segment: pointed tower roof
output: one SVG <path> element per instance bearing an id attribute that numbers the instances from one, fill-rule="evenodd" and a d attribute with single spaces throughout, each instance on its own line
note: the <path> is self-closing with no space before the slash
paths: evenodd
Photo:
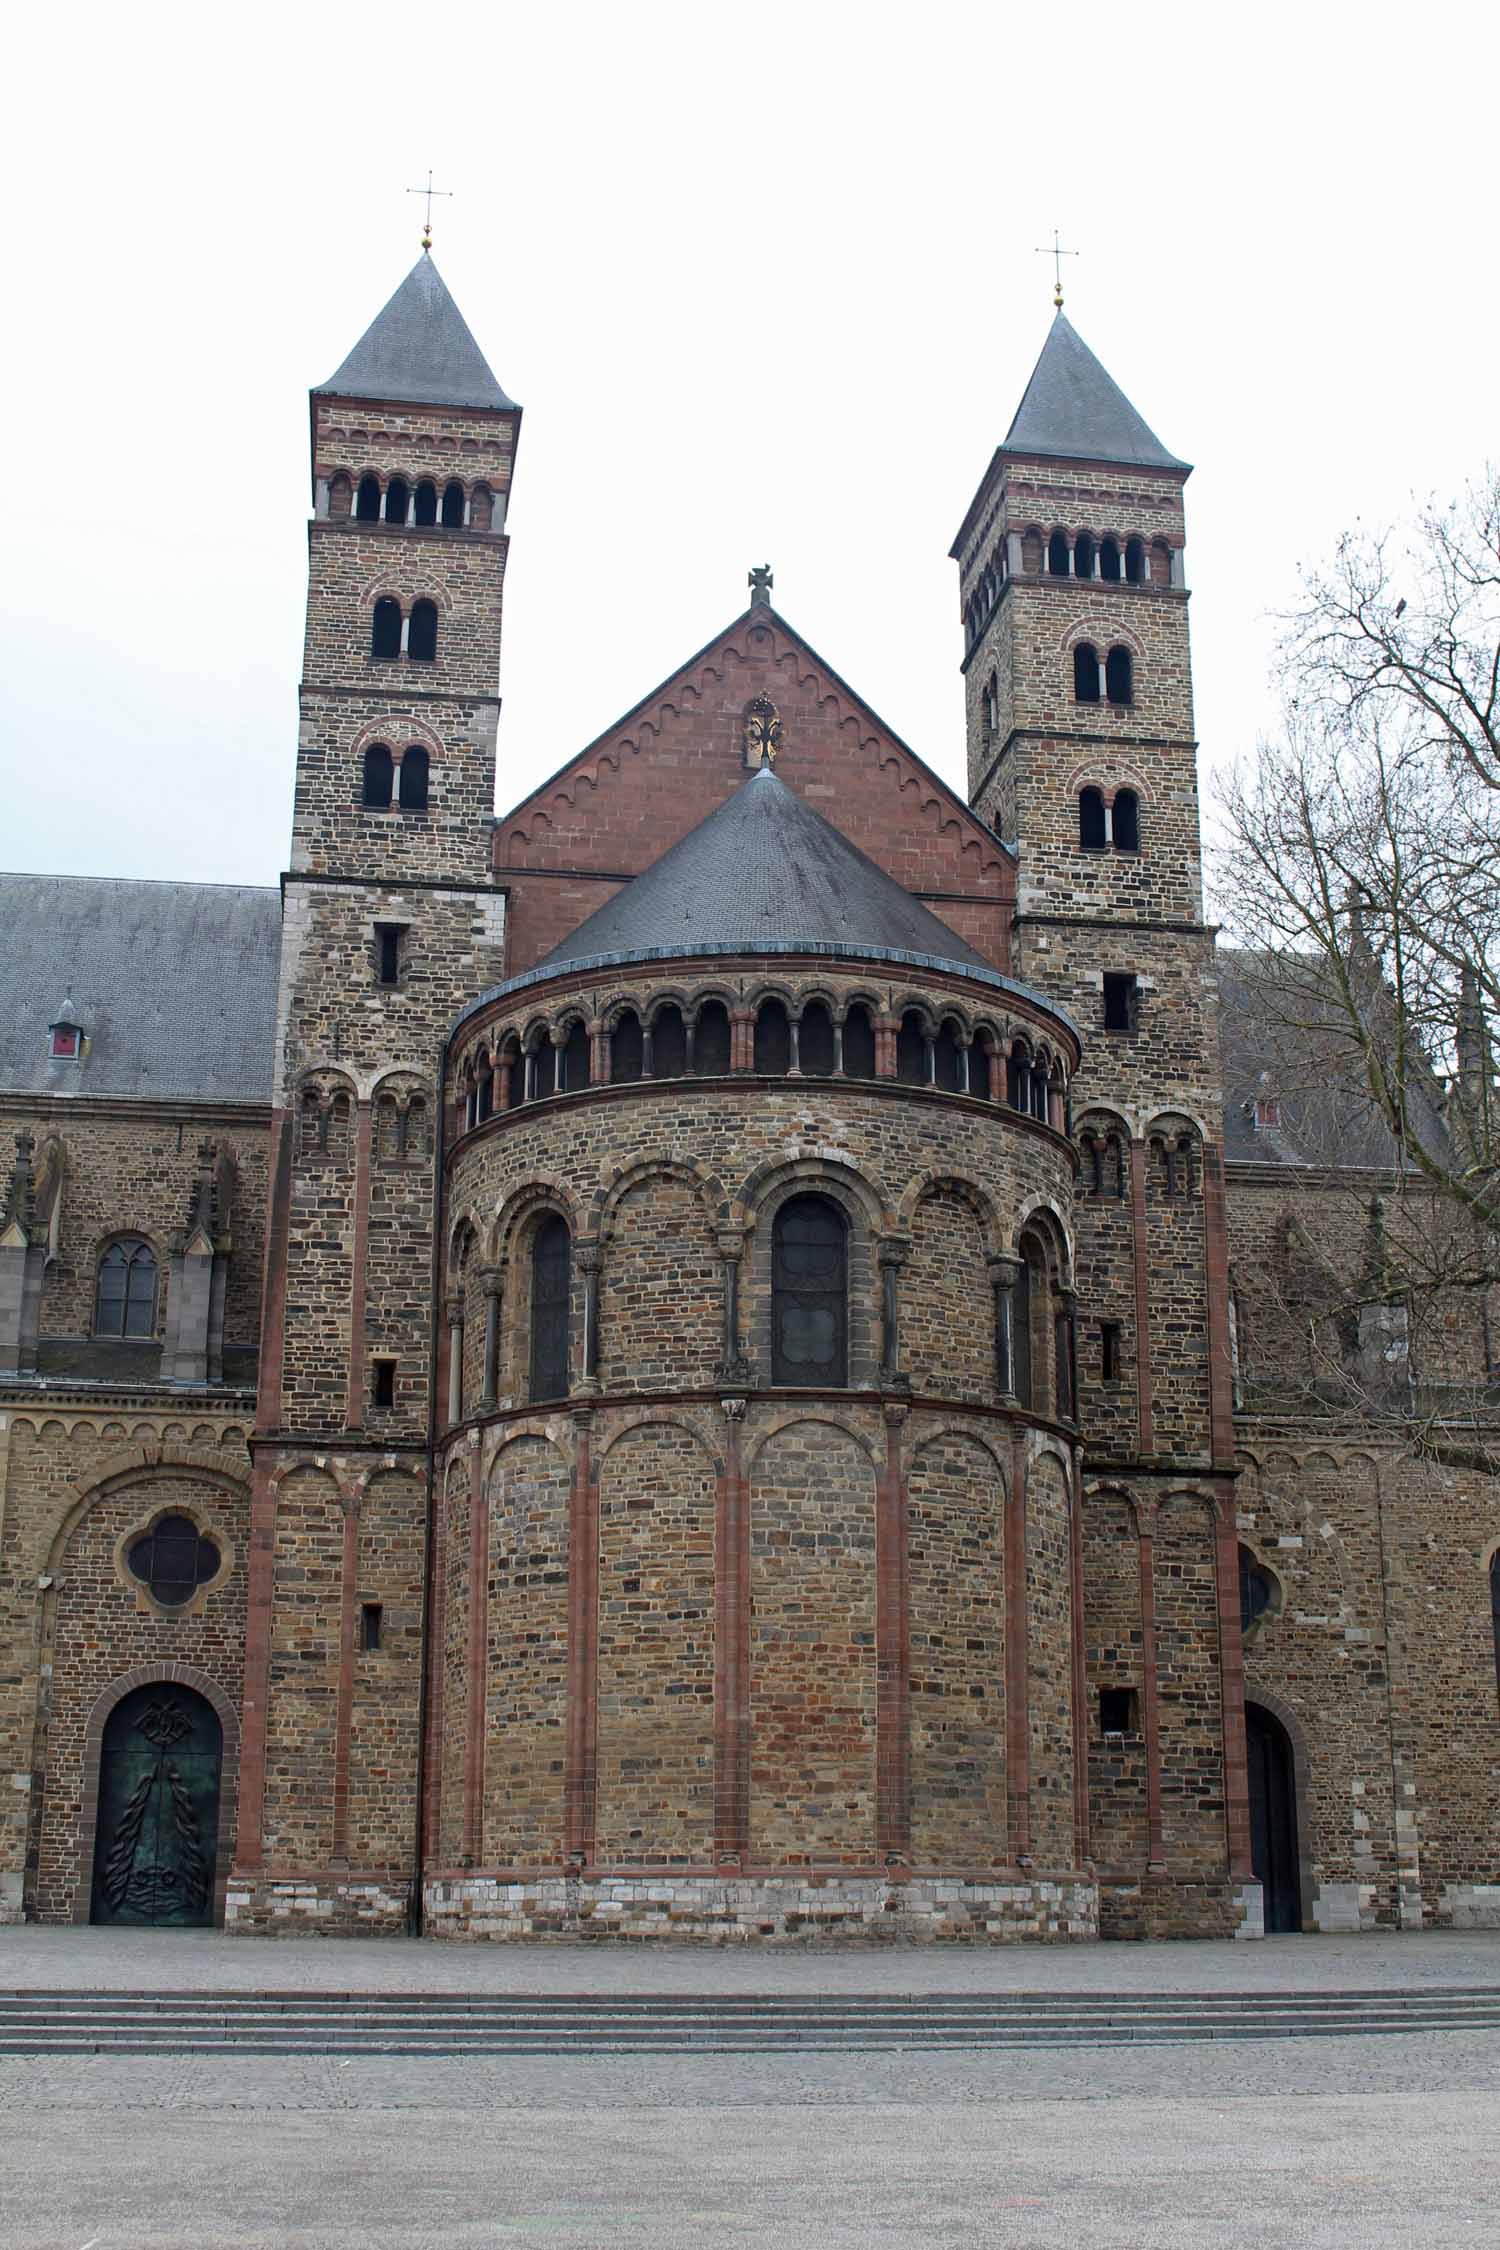
<path id="1" fill-rule="evenodd" d="M 341 396 L 516 411 L 516 406 L 499 385 L 429 253 L 425 252 L 334 374 L 316 390 Z"/>
<path id="2" fill-rule="evenodd" d="M 995 976 L 981 955 L 781 782 L 764 766 L 684 838 L 586 920 L 529 974 L 540 977 L 605 958 L 673 957 L 702 952 L 781 953 L 814 950 L 862 955 L 896 952 Z"/>
<path id="3" fill-rule="evenodd" d="M 1059 309 L 1003 445 L 1002 452 L 1087 459 L 1186 471 L 1190 465 L 1169 453 Z"/>

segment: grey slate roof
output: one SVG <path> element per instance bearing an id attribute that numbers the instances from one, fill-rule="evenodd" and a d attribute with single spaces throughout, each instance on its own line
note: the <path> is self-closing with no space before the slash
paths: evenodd
<path id="1" fill-rule="evenodd" d="M 1181 469 L 1190 466 L 1167 451 L 1059 309 L 1001 450 L 1005 451 Z"/>
<path id="2" fill-rule="evenodd" d="M 982 956 L 780 781 L 769 768 L 762 768 L 698 826 L 584 922 L 537 966 L 547 973 L 602 956 L 638 958 L 645 954 L 688 953 L 705 946 L 751 953 L 803 944 L 858 952 L 872 948 L 943 959 L 963 968 L 990 969 Z"/>
<path id="3" fill-rule="evenodd" d="M 471 407 L 515 410 L 515 404 L 500 387 L 430 256 L 426 251 L 335 373 L 316 390 L 343 396 Z"/>
<path id="4" fill-rule="evenodd" d="M 270 1102 L 281 900 L 275 888 L 0 873 L 0 1092 Z M 80 1063 L 52 1060 L 48 1027 L 59 1019 L 71 985 L 71 1014 L 86 1034 L 87 1050 Z"/>

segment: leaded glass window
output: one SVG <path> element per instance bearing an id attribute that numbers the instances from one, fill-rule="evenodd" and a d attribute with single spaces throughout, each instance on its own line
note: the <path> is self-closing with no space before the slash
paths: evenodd
<path id="1" fill-rule="evenodd" d="M 152 1338 L 155 1329 L 156 1261 L 149 1244 L 136 1238 L 113 1243 L 101 1260 L 97 1280 L 95 1334 L 107 1338 Z"/>
<path id="2" fill-rule="evenodd" d="M 201 1585 L 214 1578 L 220 1566 L 220 1550 L 187 1516 L 172 1514 L 160 1518 L 149 1531 L 130 1546 L 126 1560 L 133 1575 L 147 1585 L 153 1597 L 164 1606 L 179 1606 L 187 1602 Z"/>
<path id="3" fill-rule="evenodd" d="M 824 1197 L 798 1196 L 781 1205 L 773 1230 L 772 1313 L 772 1381 L 779 1384 L 844 1386 L 847 1382 L 847 1233 L 842 1213 Z"/>

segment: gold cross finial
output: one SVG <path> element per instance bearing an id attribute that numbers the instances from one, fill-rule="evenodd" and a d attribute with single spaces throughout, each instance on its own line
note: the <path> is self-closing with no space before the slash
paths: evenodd
<path id="1" fill-rule="evenodd" d="M 1055 267 L 1054 307 L 1060 312 L 1063 305 L 1063 289 L 1061 279 L 1061 258 L 1066 255 L 1077 256 L 1079 252 L 1061 247 L 1059 230 L 1054 229 L 1054 243 L 1050 246 L 1038 246 L 1033 254 L 1053 256 Z"/>
<path id="2" fill-rule="evenodd" d="M 406 192 L 410 194 L 422 194 L 425 198 L 425 211 L 421 245 L 424 251 L 430 251 L 432 240 L 431 217 L 431 205 L 434 195 L 451 198 L 453 191 L 438 191 L 433 186 L 433 173 L 430 167 L 426 187 L 409 188 Z"/>

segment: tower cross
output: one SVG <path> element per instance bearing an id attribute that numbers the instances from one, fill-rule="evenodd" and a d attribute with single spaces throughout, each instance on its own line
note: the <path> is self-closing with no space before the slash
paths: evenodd
<path id="1" fill-rule="evenodd" d="M 425 187 L 409 188 L 406 192 L 410 194 L 422 194 L 425 199 L 424 223 L 421 244 L 424 251 L 430 251 L 432 239 L 431 222 L 431 205 L 434 195 L 451 199 L 454 191 L 440 191 L 433 187 L 433 172 L 430 167 Z"/>
<path id="2" fill-rule="evenodd" d="M 1063 305 L 1063 290 L 1061 278 L 1061 257 L 1066 256 L 1078 256 L 1078 251 L 1061 247 L 1059 230 L 1054 229 L 1054 243 L 1050 246 L 1037 246 L 1033 254 L 1053 256 L 1055 267 L 1055 280 L 1054 303 L 1056 309 L 1060 311 Z"/>

